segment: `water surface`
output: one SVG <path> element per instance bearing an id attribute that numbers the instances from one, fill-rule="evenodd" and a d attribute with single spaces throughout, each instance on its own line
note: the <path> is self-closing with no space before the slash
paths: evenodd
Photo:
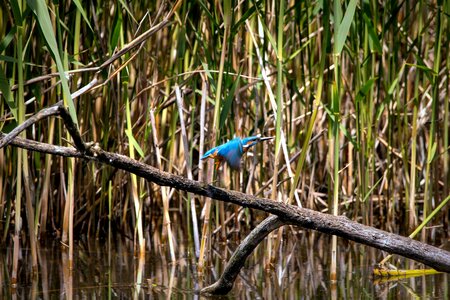
<path id="1" fill-rule="evenodd" d="M 152 247 L 141 260 L 134 256 L 132 241 L 120 240 L 113 242 L 77 242 L 74 253 L 74 270 L 68 271 L 67 251 L 61 251 L 61 244 L 57 242 L 42 243 L 38 252 L 38 272 L 33 274 L 31 268 L 31 254 L 28 248 L 21 249 L 19 280 L 17 287 L 11 288 L 10 277 L 12 266 L 12 248 L 0 248 L 0 299 L 132 299 L 174 298 L 193 299 L 200 298 L 197 290 L 214 282 L 220 274 L 236 246 L 232 241 L 227 244 L 218 242 L 212 245 L 210 254 L 211 262 L 203 274 L 198 274 L 195 260 L 191 258 L 187 245 L 178 244 L 179 252 L 184 254 L 174 262 L 170 262 L 168 252 L 164 247 Z M 329 268 L 331 239 L 325 235 L 301 232 L 294 234 L 290 232 L 286 236 L 279 253 L 271 253 L 272 261 L 268 261 L 267 240 L 250 256 L 227 299 L 299 299 L 322 298 L 349 299 L 375 298 L 388 299 L 418 298 L 435 299 L 449 299 L 449 275 L 445 274 L 388 280 L 380 280 L 372 277 L 371 268 L 381 257 L 380 251 L 356 244 L 340 240 L 338 256 L 338 281 L 333 283 L 329 279 Z M 396 257 L 392 262 L 405 267 L 411 265 L 410 261 Z"/>

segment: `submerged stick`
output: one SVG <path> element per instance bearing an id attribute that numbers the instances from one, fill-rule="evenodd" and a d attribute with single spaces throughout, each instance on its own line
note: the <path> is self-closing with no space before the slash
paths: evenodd
<path id="1" fill-rule="evenodd" d="M 243 266 L 247 258 L 264 238 L 271 232 L 284 225 L 289 224 L 281 220 L 278 216 L 273 215 L 268 217 L 252 230 L 250 234 L 246 237 L 234 252 L 227 264 L 220 278 L 213 284 L 200 290 L 202 294 L 219 295 L 225 295 L 232 289 L 234 282 Z"/>

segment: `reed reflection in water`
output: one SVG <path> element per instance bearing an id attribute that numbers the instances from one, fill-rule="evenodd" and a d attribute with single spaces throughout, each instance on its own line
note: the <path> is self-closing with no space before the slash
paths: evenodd
<path id="1" fill-rule="evenodd" d="M 61 245 L 57 242 L 42 243 L 38 253 L 39 266 L 37 274 L 33 274 L 31 268 L 31 252 L 26 248 L 22 248 L 19 281 L 16 288 L 11 288 L 9 277 L 12 266 L 12 248 L 0 248 L 0 299 L 53 299 L 57 298 L 72 299 L 100 299 L 113 298 L 126 299 L 179 298 L 196 299 L 201 297 L 196 291 L 216 280 L 236 247 L 235 243 L 214 243 L 210 254 L 212 261 L 204 274 L 198 275 L 195 260 L 186 257 L 180 257 L 173 263 L 168 260 L 169 256 L 168 250 L 151 244 L 153 250 L 147 252 L 145 257 L 138 259 L 133 255 L 133 243 L 128 240 L 118 240 L 113 243 L 101 242 L 77 242 L 74 255 L 74 269 L 70 272 L 67 267 L 67 253 L 61 250 Z M 336 283 L 329 282 L 329 250 L 331 239 L 327 236 L 310 232 L 301 231 L 294 233 L 288 230 L 290 238 L 286 238 L 274 262 L 266 268 L 263 263 L 265 254 L 264 243 L 251 255 L 236 282 L 228 298 L 267 299 L 341 298 L 370 298 L 393 299 L 414 297 L 444 299 L 449 293 L 449 274 L 425 276 L 381 282 L 373 279 L 370 266 L 379 260 L 378 251 L 357 244 L 339 240 L 338 255 L 338 279 Z M 412 266 L 410 260 L 405 260 L 396 265 Z M 187 245 L 179 245 L 180 248 L 190 249 Z"/>

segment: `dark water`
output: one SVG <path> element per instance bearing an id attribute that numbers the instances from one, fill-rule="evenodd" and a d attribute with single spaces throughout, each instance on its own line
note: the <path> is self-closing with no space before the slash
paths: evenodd
<path id="1" fill-rule="evenodd" d="M 202 276 L 198 274 L 195 262 L 191 259 L 187 246 L 178 244 L 178 253 L 184 253 L 174 262 L 169 262 L 168 250 L 155 247 L 140 260 L 133 255 L 133 244 L 128 241 L 117 241 L 113 243 L 103 242 L 77 242 L 74 253 L 74 267 L 72 271 L 68 270 L 67 254 L 56 241 L 40 247 L 38 255 L 38 271 L 34 276 L 31 271 L 31 254 L 28 248 L 21 249 L 19 280 L 17 288 L 12 288 L 10 284 L 13 252 L 12 248 L 0 248 L 0 299 L 170 299 L 191 299 L 204 298 L 195 291 L 212 283 L 220 274 L 235 247 L 234 243 L 214 243 L 211 248 L 211 263 Z M 267 249 L 267 241 L 259 246 L 247 261 L 231 292 L 226 298 L 231 299 L 367 299 L 375 298 L 386 299 L 449 299 L 450 274 L 441 274 L 383 281 L 375 279 L 371 274 L 371 266 L 382 258 L 380 251 L 340 240 L 338 255 L 338 280 L 333 284 L 329 279 L 329 268 L 331 239 L 327 236 L 308 233 L 289 233 L 278 253 L 270 253 L 275 259 L 271 262 L 265 261 L 269 255 Z M 392 262 L 401 267 L 411 267 L 412 262 L 395 257 Z"/>

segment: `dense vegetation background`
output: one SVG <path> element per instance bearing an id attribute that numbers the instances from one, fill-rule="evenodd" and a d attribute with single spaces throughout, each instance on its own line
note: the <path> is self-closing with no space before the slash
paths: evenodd
<path id="1" fill-rule="evenodd" d="M 126 155 L 166 171 L 230 188 L 335 214 L 342 214 L 363 223 L 408 235 L 449 195 L 449 36 L 449 1 L 443 1 L 300 1 L 82 1 L 9 1 L 0 3 L 0 86 L 2 94 L 0 105 L 0 129 L 6 133 L 38 111 L 63 99 L 76 120 L 85 141 L 95 141 L 105 150 Z M 211 234 L 210 228 L 222 228 L 222 236 L 258 219 L 257 215 L 195 196 L 152 184 L 124 172 L 80 160 L 51 156 L 7 146 L 0 150 L 0 231 L 2 243 L 12 243 L 12 231 L 38 237 L 48 234 L 67 240 L 71 227 L 78 237 L 105 237 L 110 229 L 140 241 L 146 238 L 150 246 L 168 242 L 173 256 L 178 252 L 176 240 L 193 239 L 197 251 L 199 238 Z M 243 161 L 241 172 L 231 172 L 227 167 L 214 173 L 212 163 L 198 160 L 205 151 L 236 136 L 256 135 L 275 136 L 274 142 L 259 145 Z M 58 145 L 72 145 L 60 118 L 49 118 L 28 129 L 24 135 L 30 139 Z M 448 234 L 448 208 L 442 208 L 422 232 L 422 239 L 437 244 Z M 106 61 L 151 28 L 157 28 L 144 42 L 114 61 Z M 87 86 L 88 92 L 71 100 L 70 94 Z"/>

